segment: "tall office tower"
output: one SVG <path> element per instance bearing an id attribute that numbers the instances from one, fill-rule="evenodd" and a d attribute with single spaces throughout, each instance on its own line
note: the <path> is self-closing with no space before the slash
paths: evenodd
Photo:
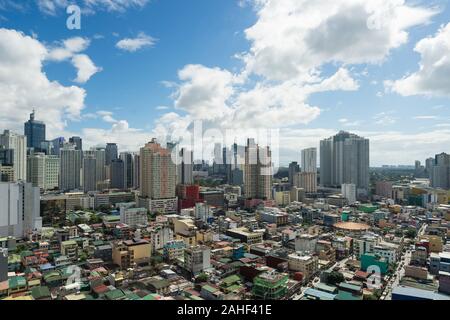
<path id="1" fill-rule="evenodd" d="M 96 190 L 99 190 L 99 185 L 104 183 L 106 179 L 106 170 L 105 166 L 106 160 L 106 153 L 105 148 L 101 147 L 94 147 L 96 148 L 91 148 L 90 153 L 93 154 L 96 160 Z"/>
<path id="2" fill-rule="evenodd" d="M 59 157 L 52 155 L 47 155 L 44 153 L 34 153 L 29 155 L 27 161 L 27 174 L 28 182 L 32 183 L 34 187 L 38 187 L 42 190 L 52 190 L 58 188 L 59 184 L 58 182 L 59 178 Z"/>
<path id="3" fill-rule="evenodd" d="M 81 186 L 81 176 L 82 162 L 83 154 L 81 150 L 76 150 L 76 148 L 73 144 L 66 143 L 60 151 L 60 165 L 59 186 L 60 190 L 65 191 L 78 190 Z"/>
<path id="4" fill-rule="evenodd" d="M 245 149 L 244 182 L 244 191 L 246 198 L 268 200 L 272 199 L 272 169 L 271 152 L 269 147 L 260 147 L 255 143 L 254 139 L 248 139 L 246 148 Z"/>
<path id="5" fill-rule="evenodd" d="M 110 165 L 110 178 L 111 176 L 110 183 L 110 188 L 113 189 L 124 189 L 124 162 L 120 159 L 113 159 Z"/>
<path id="6" fill-rule="evenodd" d="M 83 154 L 83 182 L 82 180 L 83 190 L 85 193 L 98 190 L 97 185 L 97 161 L 95 151 L 85 151 Z"/>
<path id="7" fill-rule="evenodd" d="M 60 156 L 60 151 L 63 147 L 65 142 L 65 138 L 63 137 L 59 137 L 50 141 L 52 143 L 53 147 L 53 153 L 51 154 L 55 155 Z"/>
<path id="8" fill-rule="evenodd" d="M 134 163 L 133 171 L 134 173 L 133 186 L 135 189 L 139 189 L 140 187 L 140 155 L 138 154 L 134 154 L 134 158 L 133 165 Z"/>
<path id="9" fill-rule="evenodd" d="M 181 148 L 181 150 L 177 150 L 178 154 L 177 165 L 176 163 L 177 169 L 177 184 L 188 185 L 193 185 L 193 152 L 185 148 Z"/>
<path id="10" fill-rule="evenodd" d="M 439 188 L 447 190 L 450 189 L 450 154 L 442 153 L 435 156 L 434 164 L 432 168 L 431 181 L 431 186 L 435 188 Z"/>
<path id="11" fill-rule="evenodd" d="M 133 188 L 134 168 L 134 163 L 133 154 L 128 152 L 124 152 L 120 153 L 120 158 L 123 162 L 124 171 L 123 176 L 124 176 L 123 189 L 129 189 Z"/>
<path id="12" fill-rule="evenodd" d="M 73 144 L 74 146 L 75 144 L 75 149 L 78 150 L 83 150 L 82 147 L 82 138 L 77 136 L 72 136 L 74 137 L 69 138 L 69 143 Z"/>
<path id="13" fill-rule="evenodd" d="M 154 199 L 163 199 L 175 197 L 176 187 L 176 166 L 172 160 L 170 151 L 164 148 L 154 139 L 145 145 L 140 151 L 140 189 L 142 197 Z"/>
<path id="14" fill-rule="evenodd" d="M 317 149 L 315 148 L 309 148 L 307 149 L 303 149 L 301 152 L 301 166 L 302 172 L 310 172 L 317 173 Z"/>
<path id="15" fill-rule="evenodd" d="M 112 160 L 118 159 L 118 147 L 116 143 L 107 143 L 105 151 L 106 152 L 105 159 L 105 165 L 109 166 L 111 164 Z"/>
<path id="16" fill-rule="evenodd" d="M 27 171 L 26 160 L 27 153 L 26 136 L 16 134 L 6 129 L 3 134 L 0 135 L 0 145 L 3 145 L 6 149 L 10 149 L 14 150 L 14 157 L 13 161 L 14 175 L 15 179 L 18 180 L 26 181 L 27 177 L 26 175 Z"/>
<path id="17" fill-rule="evenodd" d="M 39 188 L 33 187 L 31 183 L 21 182 L 9 183 L 0 182 L 0 237 L 4 237 L 11 236 L 19 238 L 26 237 L 29 232 L 34 231 L 39 231 L 42 227 L 42 220 L 40 216 L 40 195 Z"/>
<path id="18" fill-rule="evenodd" d="M 300 167 L 297 162 L 293 162 L 289 164 L 289 173 L 288 178 L 289 176 L 289 182 L 291 186 L 294 186 L 294 178 L 296 174 L 300 172 Z"/>
<path id="19" fill-rule="evenodd" d="M 41 121 L 35 120 L 35 111 L 33 110 L 28 121 L 24 125 L 24 133 L 26 137 L 27 141 L 27 147 L 32 148 L 36 150 L 40 150 L 42 141 L 43 143 L 46 139 L 46 128 L 45 124 Z"/>
<path id="20" fill-rule="evenodd" d="M 54 147 L 52 142 L 50 141 L 44 141 L 42 142 L 41 143 L 40 150 L 47 155 L 57 155 L 54 152 Z"/>
<path id="21" fill-rule="evenodd" d="M 339 187 L 343 184 L 355 184 L 356 186 L 358 195 L 367 195 L 369 187 L 369 140 L 347 132 L 341 131 L 336 136 L 320 141 L 320 168 L 321 172 L 320 177 L 321 185 L 328 187 Z"/>

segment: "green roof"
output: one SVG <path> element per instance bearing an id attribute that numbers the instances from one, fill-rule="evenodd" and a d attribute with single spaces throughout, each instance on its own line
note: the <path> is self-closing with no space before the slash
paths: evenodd
<path id="1" fill-rule="evenodd" d="M 13 289 L 26 286 L 27 284 L 27 282 L 25 278 L 20 276 L 17 276 L 9 278 L 9 288 Z"/>
<path id="2" fill-rule="evenodd" d="M 357 300 L 362 300 L 363 298 L 362 296 L 358 296 L 352 295 L 352 293 L 340 290 L 338 294 L 335 299 L 338 300 L 352 300 L 350 301 Z"/>
<path id="3" fill-rule="evenodd" d="M 31 294 L 34 299 L 39 299 L 52 297 L 49 289 L 47 286 L 38 286 L 31 289 Z"/>
<path id="4" fill-rule="evenodd" d="M 145 296 L 140 300 L 156 300 L 158 299 L 156 298 L 160 296 L 156 294 L 149 294 Z"/>
<path id="5" fill-rule="evenodd" d="M 222 284 L 223 284 L 228 287 L 229 286 L 239 281 L 240 281 L 240 277 L 236 275 L 232 275 L 230 276 L 229 276 L 222 280 Z"/>
<path id="6" fill-rule="evenodd" d="M 108 300 L 117 300 L 123 298 L 125 295 L 122 290 L 118 289 L 117 289 L 110 291 L 104 294 Z"/>
<path id="7" fill-rule="evenodd" d="M 208 285 L 205 285 L 201 288 L 209 292 L 214 293 L 220 290 L 216 288 Z"/>

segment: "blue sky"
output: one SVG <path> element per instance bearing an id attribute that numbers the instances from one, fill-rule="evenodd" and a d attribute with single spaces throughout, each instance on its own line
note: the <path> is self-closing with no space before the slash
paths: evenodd
<path id="1" fill-rule="evenodd" d="M 111 2 L 96 0 L 87 5 L 84 1 L 46 0 L 29 0 L 18 6 L 8 0 L 0 0 L 0 56 L 19 51 L 17 59 L 3 59 L 4 71 L 0 71 L 0 98 L 5 101 L 0 114 L 0 130 L 10 128 L 20 132 L 31 108 L 35 106 L 39 117 L 48 123 L 49 137 L 81 135 L 88 146 L 118 141 L 120 149 L 133 151 L 163 130 L 183 136 L 191 120 L 204 120 L 206 128 L 257 127 L 280 129 L 280 157 L 283 164 L 298 160 L 301 148 L 318 146 L 319 140 L 344 129 L 371 138 L 371 164 L 412 164 L 416 159 L 423 160 L 437 153 L 450 151 L 450 86 L 446 86 L 445 78 L 450 79 L 450 44 L 444 41 L 450 33 L 450 9 L 447 1 L 368 0 L 380 10 L 369 7 L 361 0 L 350 0 L 330 6 L 332 14 L 324 13 L 325 0 L 307 1 L 229 0 L 150 0 L 117 1 L 123 7 L 110 7 Z M 67 30 L 65 7 L 74 2 L 83 8 L 81 30 Z M 363 10 L 370 17 L 382 17 L 380 32 L 369 30 L 359 19 L 358 10 Z M 125 39 L 153 44 L 133 48 L 117 45 Z M 18 61 L 19 57 L 25 61 L 39 61 L 43 64 L 31 72 Z M 67 50 L 64 40 L 73 39 L 77 49 Z M 417 43 L 428 37 L 431 41 L 423 41 L 421 52 L 415 51 Z M 11 74 L 29 75 L 30 81 Z M 44 84 L 35 85 L 39 82 L 36 78 L 45 77 Z M 79 70 L 86 72 L 84 77 L 76 74 Z M 307 18 L 316 15 L 315 21 Z"/>

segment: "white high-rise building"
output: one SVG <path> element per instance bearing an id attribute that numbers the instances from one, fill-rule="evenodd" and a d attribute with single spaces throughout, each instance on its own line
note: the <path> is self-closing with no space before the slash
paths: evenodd
<path id="1" fill-rule="evenodd" d="M 317 173 L 317 149 L 315 148 L 309 148 L 307 149 L 303 149 L 301 152 L 301 170 L 302 172 L 306 172 Z"/>
<path id="2" fill-rule="evenodd" d="M 306 193 L 316 193 L 317 191 L 317 173 L 311 172 L 299 172 L 301 173 L 297 173 L 294 177 L 294 186 L 300 188 L 304 189 Z"/>
<path id="3" fill-rule="evenodd" d="M 27 157 L 27 172 L 28 182 L 32 182 L 33 186 L 38 187 L 42 190 L 50 190 L 58 188 L 59 182 L 59 168 L 60 162 L 58 156 L 50 155 L 46 155 L 43 153 L 35 153 Z"/>
<path id="4" fill-rule="evenodd" d="M 42 219 L 40 216 L 40 193 L 39 188 L 33 187 L 31 183 L 20 181 L 21 182 L 12 183 L 8 182 L 6 183 L 0 182 L 0 237 L 4 237 L 11 236 L 19 238 L 26 237 L 30 232 L 42 230 Z"/>
<path id="5" fill-rule="evenodd" d="M 350 205 L 355 203 L 357 198 L 356 199 L 357 194 L 356 185 L 354 184 L 342 184 L 341 189 L 342 196 L 348 200 L 348 202 Z"/>
<path id="6" fill-rule="evenodd" d="M 60 173 L 59 186 L 60 190 L 64 191 L 79 190 L 81 186 L 81 174 L 83 153 L 82 150 L 76 150 L 75 146 L 71 144 L 65 144 L 63 148 L 60 151 Z"/>
<path id="7" fill-rule="evenodd" d="M 26 163 L 27 157 L 27 152 L 26 137 L 12 132 L 6 129 L 3 134 L 0 135 L 0 145 L 6 146 L 6 149 L 14 149 L 14 159 L 13 163 L 14 173 L 15 180 L 20 181 L 18 180 L 27 181 L 27 167 Z"/>

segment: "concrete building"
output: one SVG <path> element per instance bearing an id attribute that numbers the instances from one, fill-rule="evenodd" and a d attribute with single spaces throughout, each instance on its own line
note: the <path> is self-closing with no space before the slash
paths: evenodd
<path id="1" fill-rule="evenodd" d="M 296 174 L 300 172 L 300 167 L 298 163 L 297 162 L 293 162 L 289 164 L 289 177 L 288 175 L 290 185 L 293 186 L 294 186 L 294 178 Z"/>
<path id="2" fill-rule="evenodd" d="M 147 208 L 131 208 L 121 207 L 120 210 L 120 222 L 128 225 L 132 227 L 135 227 L 139 225 L 143 226 L 148 224 Z"/>
<path id="3" fill-rule="evenodd" d="M 81 176 L 82 162 L 83 154 L 81 150 L 76 150 L 75 146 L 71 144 L 65 144 L 60 151 L 60 162 L 59 185 L 59 189 L 63 191 L 79 190 L 81 187 Z"/>
<path id="4" fill-rule="evenodd" d="M 69 143 L 70 143 L 74 145 L 76 150 L 83 150 L 82 145 L 82 138 L 77 136 L 74 136 L 69 138 Z"/>
<path id="5" fill-rule="evenodd" d="M 185 148 L 181 148 L 178 152 L 178 147 L 172 154 L 176 153 L 177 159 L 176 158 L 177 178 L 177 184 L 187 185 L 191 185 L 194 183 L 193 176 L 193 152 Z"/>
<path id="6" fill-rule="evenodd" d="M 244 227 L 239 227 L 241 228 L 230 229 L 226 231 L 227 235 L 233 238 L 239 239 L 241 242 L 249 244 L 257 244 L 262 242 L 263 240 L 263 233 L 259 232 L 252 232 L 248 230 L 248 229 Z"/>
<path id="7" fill-rule="evenodd" d="M 50 155 L 46 155 L 43 153 L 35 153 L 28 156 L 27 163 L 27 176 L 28 182 L 32 182 L 33 186 L 38 187 L 42 190 L 52 190 L 58 188 L 59 184 L 59 169 L 60 161 L 58 156 Z"/>
<path id="8" fill-rule="evenodd" d="M 176 212 L 177 207 L 176 188 L 176 167 L 171 157 L 171 152 L 167 149 L 164 148 L 153 139 L 153 140 L 140 149 L 140 197 L 148 200 L 148 209 L 153 212 L 158 205 L 158 210 L 164 210 L 159 213 L 171 213 Z M 167 204 L 174 204 L 174 207 L 170 208 Z M 157 204 L 152 202 L 157 202 Z"/>
<path id="9" fill-rule="evenodd" d="M 122 159 L 115 159 L 111 161 L 110 166 L 110 188 L 113 189 L 125 189 L 125 174 L 124 163 Z"/>
<path id="10" fill-rule="evenodd" d="M 148 241 L 144 240 L 132 239 L 134 240 L 119 241 L 113 245 L 113 262 L 118 265 L 119 265 L 121 269 L 125 269 L 133 267 L 137 264 L 144 263 L 148 263 L 150 259 L 151 255 L 151 245 Z"/>
<path id="11" fill-rule="evenodd" d="M 97 163 L 96 158 L 94 153 L 90 151 L 86 151 L 88 152 L 84 152 L 83 163 L 83 189 L 85 193 L 98 190 L 97 189 Z"/>
<path id="12" fill-rule="evenodd" d="M 447 190 L 450 189 L 450 154 L 442 153 L 435 156 L 435 160 L 433 165 L 431 168 L 431 186 L 435 188 L 439 188 Z"/>
<path id="13" fill-rule="evenodd" d="M 318 257 L 309 255 L 301 255 L 297 253 L 288 255 L 288 267 L 290 271 L 299 272 L 303 273 L 303 280 L 307 281 L 318 272 Z"/>
<path id="14" fill-rule="evenodd" d="M 25 136 L 16 134 L 6 129 L 3 134 L 0 135 L 0 144 L 6 148 L 14 151 L 13 167 L 14 169 L 14 176 L 17 181 L 21 180 L 23 181 L 27 181 L 27 167 L 26 163 L 27 149 L 26 138 Z"/>
<path id="15" fill-rule="evenodd" d="M 358 194 L 367 194 L 369 186 L 369 140 L 347 132 L 341 131 L 336 136 L 320 141 L 320 177 L 321 185 L 325 187 L 339 187 L 343 184 L 355 184 L 357 189 Z"/>
<path id="16" fill-rule="evenodd" d="M 134 183 L 133 178 L 134 180 L 134 161 L 133 154 L 128 152 L 124 152 L 120 153 L 120 159 L 121 159 L 123 163 L 123 172 L 124 170 L 123 177 L 123 189 L 129 189 L 133 188 Z"/>
<path id="17" fill-rule="evenodd" d="M 315 148 L 309 148 L 301 151 L 301 166 L 302 172 L 315 173 L 317 173 L 317 149 Z"/>
<path id="18" fill-rule="evenodd" d="M 254 139 L 248 139 L 246 148 L 245 149 L 244 182 L 244 194 L 247 199 L 253 199 L 272 200 L 272 195 L 271 191 L 272 187 L 272 167 L 271 152 L 269 147 L 263 148 L 259 147 L 255 142 Z"/>
<path id="19" fill-rule="evenodd" d="M 22 182 L 14 183 L 8 183 L 0 182 L 0 237 L 12 236 L 18 238 L 25 238 L 30 232 L 42 230 L 42 220 L 40 216 L 40 211 L 39 188 L 33 187 L 31 183 Z"/>
<path id="20" fill-rule="evenodd" d="M 118 158 L 118 147 L 116 143 L 107 143 L 105 150 L 105 165 L 109 166 L 113 160 L 119 159 Z"/>
<path id="21" fill-rule="evenodd" d="M 354 184 L 342 184 L 341 186 L 341 190 L 342 196 L 348 200 L 348 204 L 351 205 L 355 203 L 357 198 L 356 195 L 357 197 L 356 185 Z"/>
<path id="22" fill-rule="evenodd" d="M 200 273 L 206 269 L 211 268 L 210 257 L 211 253 L 211 249 L 206 246 L 193 246 L 195 247 L 186 248 L 184 251 L 184 266 L 186 270 L 195 275 Z"/>
<path id="23" fill-rule="evenodd" d="M 295 175 L 294 180 L 294 185 L 295 187 L 303 189 L 306 193 L 316 193 L 317 191 L 317 173 L 311 172 L 300 172 Z"/>

